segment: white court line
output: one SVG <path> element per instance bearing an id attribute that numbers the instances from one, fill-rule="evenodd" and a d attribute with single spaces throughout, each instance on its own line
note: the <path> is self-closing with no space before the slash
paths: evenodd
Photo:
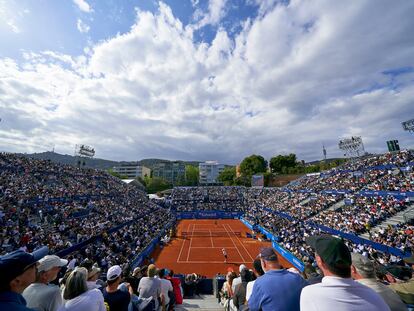
<path id="1" fill-rule="evenodd" d="M 211 230 L 209 230 L 210 234 L 210 238 L 212 247 L 214 248 L 214 245 L 212 235 Z"/>
<path id="2" fill-rule="evenodd" d="M 209 246 L 203 247 L 205 246 L 196 247 L 192 246 L 192 249 L 204 249 L 202 248 L 209 249 L 221 249 L 224 247 L 219 247 L 221 246 L 218 247 L 217 246 L 215 247 L 207 247 Z M 238 247 L 225 247 L 227 249 L 235 249 Z"/>
<path id="3" fill-rule="evenodd" d="M 192 237 L 190 237 L 190 243 L 188 252 L 187 257 L 187 261 L 186 259 L 187 263 L 190 255 L 192 242 Z M 193 236 L 194 230 L 195 225 L 193 223 L 193 227 L 192 234 Z"/>
<path id="4" fill-rule="evenodd" d="M 244 245 L 244 243 L 240 240 L 238 236 L 236 236 L 236 238 L 244 249 L 251 259 L 253 262 L 254 260 L 254 259 L 251 255 L 249 251 L 248 251 Z M 230 230 L 234 233 L 234 232 L 230 226 L 231 225 L 227 224 L 225 225 L 228 226 Z"/>
<path id="5" fill-rule="evenodd" d="M 183 241 L 180 251 L 179 255 L 177 259 L 177 262 L 179 262 L 184 246 L 185 242 L 186 242 L 186 238 L 184 238 Z M 188 231 L 190 224 L 189 224 L 187 228 L 187 232 Z"/>
<path id="6" fill-rule="evenodd" d="M 247 262 L 244 258 L 239 250 L 233 240 L 226 227 L 222 224 L 221 224 L 226 231 L 232 242 L 234 246 L 237 250 L 241 258 L 244 262 Z M 233 262 L 232 260 L 231 262 Z"/>
<path id="7" fill-rule="evenodd" d="M 196 264 L 223 264 L 223 261 L 180 261 L 176 263 Z M 243 264 L 247 262 L 239 261 L 231 261 L 232 264 Z"/>

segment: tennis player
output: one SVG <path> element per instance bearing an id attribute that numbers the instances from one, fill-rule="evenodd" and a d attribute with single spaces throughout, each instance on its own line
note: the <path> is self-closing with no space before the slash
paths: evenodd
<path id="1" fill-rule="evenodd" d="M 227 252 L 225 248 L 222 248 L 222 253 L 224 257 L 224 262 L 227 263 Z"/>

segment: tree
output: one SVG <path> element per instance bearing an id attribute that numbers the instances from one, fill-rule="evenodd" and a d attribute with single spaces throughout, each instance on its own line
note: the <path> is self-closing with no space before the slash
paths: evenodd
<path id="1" fill-rule="evenodd" d="M 270 161 L 269 165 L 273 173 L 286 173 L 290 170 L 287 168 L 292 168 L 297 166 L 297 159 L 295 154 L 292 153 L 288 155 L 279 155 L 270 159 Z"/>
<path id="2" fill-rule="evenodd" d="M 141 183 L 145 188 L 146 186 L 146 180 L 139 176 L 135 178 L 137 179 L 136 180 Z"/>
<path id="3" fill-rule="evenodd" d="M 120 174 L 116 172 L 111 169 L 108 169 L 108 173 L 113 176 L 121 179 L 128 179 L 128 176 Z"/>
<path id="4" fill-rule="evenodd" d="M 240 167 L 241 174 L 245 177 L 247 177 L 251 178 L 251 176 L 258 173 L 262 173 L 266 172 L 267 163 L 265 159 L 262 156 L 258 155 L 252 155 L 248 157 L 247 157 L 241 162 Z"/>
<path id="5" fill-rule="evenodd" d="M 185 170 L 185 181 L 186 185 L 191 186 L 197 186 L 199 181 L 199 168 L 195 166 L 191 165 L 186 165 Z"/>
<path id="6" fill-rule="evenodd" d="M 233 167 L 225 167 L 218 177 L 218 181 L 222 182 L 225 186 L 229 186 L 234 185 L 236 177 L 236 169 L 233 165 Z"/>
<path id="7" fill-rule="evenodd" d="M 150 178 L 149 177 L 145 179 L 146 183 L 147 192 L 150 193 L 154 193 L 168 189 L 172 188 L 172 184 L 162 178 L 158 177 L 154 177 Z"/>

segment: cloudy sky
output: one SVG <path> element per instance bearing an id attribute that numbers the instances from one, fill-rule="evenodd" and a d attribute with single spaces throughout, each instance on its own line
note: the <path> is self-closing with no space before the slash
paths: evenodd
<path id="1" fill-rule="evenodd" d="M 81 143 L 94 146 L 97 157 L 118 160 L 134 160 L 152 157 L 189 160 L 216 160 L 231 164 L 254 152 L 268 158 L 275 154 L 295 152 L 300 159 L 313 160 L 322 158 L 322 143 L 326 147 L 329 157 L 342 155 L 337 146 L 339 139 L 361 134 L 367 152 L 386 152 L 386 140 L 399 139 L 401 148 L 414 147 L 414 135 L 403 132 L 401 122 L 414 117 L 414 1 L 398 0 L 319 1 L 231 0 L 64 0 L 0 0 L 0 151 L 39 152 L 54 149 L 58 152 L 73 154 L 75 145 Z"/>

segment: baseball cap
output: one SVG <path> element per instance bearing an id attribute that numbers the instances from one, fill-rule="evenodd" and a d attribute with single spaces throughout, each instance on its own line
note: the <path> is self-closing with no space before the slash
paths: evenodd
<path id="1" fill-rule="evenodd" d="M 28 269 L 34 265 L 41 257 L 41 253 L 34 254 L 28 253 L 21 250 L 17 250 L 0 257 L 0 273 L 1 277 L 0 280 L 0 284 L 3 285 L 8 284 L 12 280 L 23 273 Z"/>
<path id="2" fill-rule="evenodd" d="M 242 263 L 239 267 L 239 271 L 240 273 L 244 270 L 248 268 L 243 264 Z"/>
<path id="3" fill-rule="evenodd" d="M 111 280 L 110 281 L 114 280 L 119 277 L 122 273 L 122 270 L 120 266 L 119 265 L 115 265 L 115 266 L 110 267 L 108 271 L 107 272 L 107 280 Z"/>
<path id="4" fill-rule="evenodd" d="M 276 253 L 273 248 L 270 247 L 260 248 L 260 255 L 259 253 L 260 258 L 261 258 L 267 261 L 277 261 L 278 259 L 278 257 Z"/>
<path id="5" fill-rule="evenodd" d="M 306 239 L 306 243 L 315 249 L 316 253 L 321 257 L 324 262 L 330 266 L 341 265 L 350 266 L 352 262 L 351 254 L 348 248 L 341 239 L 332 236 L 327 234 L 323 234 L 321 235 L 311 236 Z"/>
<path id="6" fill-rule="evenodd" d="M 352 259 L 352 263 L 357 269 L 358 270 L 366 272 L 373 272 L 374 270 L 374 265 L 372 261 L 368 258 L 358 253 L 352 253 L 351 255 Z"/>
<path id="7" fill-rule="evenodd" d="M 48 255 L 39 260 L 38 272 L 47 271 L 55 267 L 62 267 L 67 265 L 68 261 L 69 260 L 63 259 L 55 255 Z"/>

